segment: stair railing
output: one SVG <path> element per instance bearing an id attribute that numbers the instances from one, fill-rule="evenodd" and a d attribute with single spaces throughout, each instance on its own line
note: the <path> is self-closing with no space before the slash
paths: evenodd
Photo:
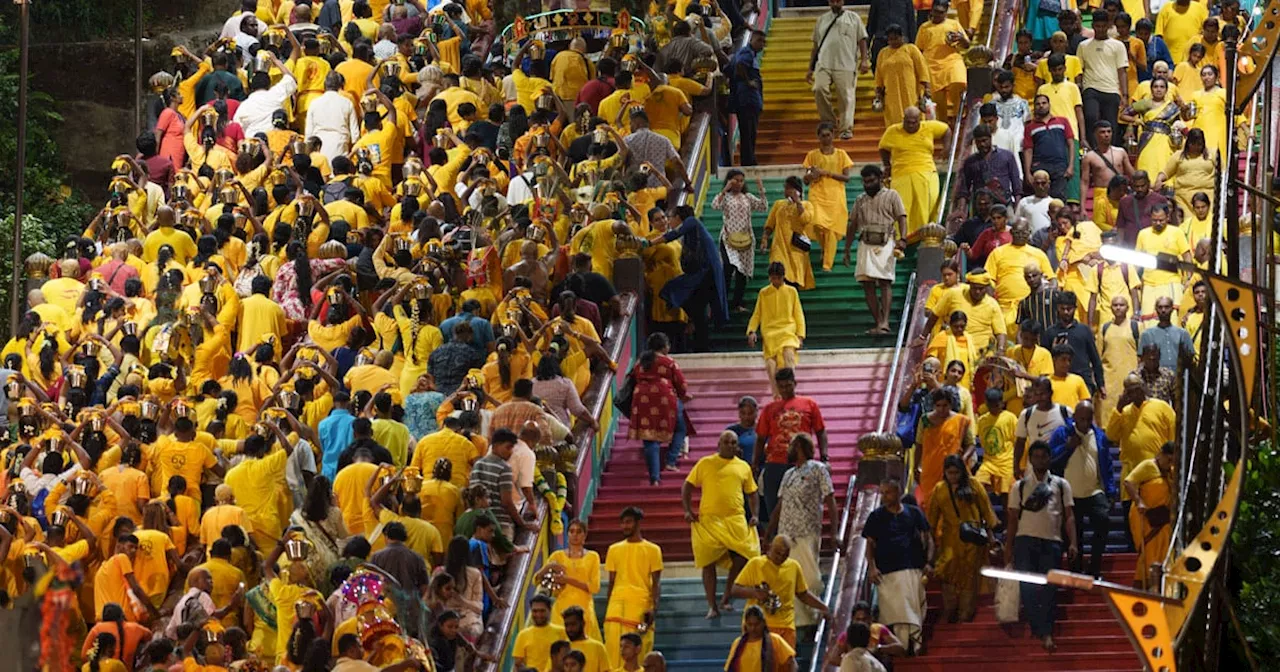
<path id="1" fill-rule="evenodd" d="M 950 205 L 959 194 L 961 181 L 953 178 L 960 151 L 972 142 L 972 130 L 976 125 L 971 120 L 982 100 L 969 101 L 967 88 L 960 101 L 960 112 L 957 116 L 956 126 L 951 135 L 947 168 L 942 185 L 935 222 L 946 228 Z M 990 16 L 985 45 L 990 49 L 993 61 L 997 64 L 1003 63 L 1015 45 L 1015 36 L 1023 5 L 1022 0 L 1000 0 Z M 997 18 L 1000 18 L 999 27 L 997 32 Z"/>
<path id="2" fill-rule="evenodd" d="M 865 517 L 879 502 L 878 496 L 864 498 L 864 492 L 857 487 L 857 475 L 849 481 L 839 525 L 833 530 L 835 541 L 843 540 L 844 544 L 836 544 L 832 559 L 831 572 L 822 599 L 834 615 L 832 623 L 844 623 L 855 599 L 844 599 L 852 586 L 855 597 L 865 589 L 866 562 L 864 554 L 866 545 L 852 537 L 851 520 L 865 521 Z M 906 370 L 902 358 L 910 355 L 909 341 L 914 330 L 923 329 L 923 324 L 918 317 L 923 314 L 923 297 L 927 297 L 927 289 L 916 291 L 917 276 L 914 271 L 909 279 L 888 379 L 889 384 L 885 391 L 877 427 L 883 433 L 889 425 L 891 408 L 895 407 L 902 371 Z M 823 645 L 825 638 L 834 641 L 834 637 L 828 637 L 827 622 L 822 620 L 817 626 L 808 672 L 816 672 L 823 667 Z M 848 565 L 844 572 L 840 572 L 842 560 Z M 831 634 L 835 635 L 838 631 L 832 628 Z M 842 587 L 836 592 L 837 582 Z"/>
<path id="3" fill-rule="evenodd" d="M 512 657 L 508 654 L 515 641 L 513 636 L 525 619 L 526 605 L 536 588 L 533 579 L 551 554 L 552 538 L 549 517 L 550 512 L 545 500 L 539 500 L 534 522 L 540 531 L 536 533 L 518 527 L 513 543 L 530 548 L 529 552 L 513 556 L 508 573 L 497 590 L 507 606 L 495 608 L 486 621 L 486 629 L 477 644 L 478 650 L 495 655 L 497 663 L 481 663 L 474 668 L 476 672 L 498 672 L 508 668 Z M 620 370 L 624 374 L 629 367 L 634 335 L 633 323 L 642 303 L 633 292 L 620 295 L 620 309 L 607 325 L 603 336 L 606 353 L 619 367 L 594 374 L 583 397 L 583 404 L 600 423 L 599 432 L 581 424 L 574 432 L 575 445 L 580 446 L 574 475 L 594 474 L 603 460 L 605 443 L 614 430 L 616 418 L 613 412 L 614 386 Z M 573 500 L 577 508 L 592 493 L 581 491 L 585 484 L 578 482 Z M 580 517 L 584 512 L 575 509 L 574 514 Z M 592 487 L 592 477 L 584 487 Z"/>

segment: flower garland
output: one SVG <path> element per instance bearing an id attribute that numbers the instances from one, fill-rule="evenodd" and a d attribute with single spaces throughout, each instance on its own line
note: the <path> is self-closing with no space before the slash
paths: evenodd
<path id="1" fill-rule="evenodd" d="M 567 497 L 567 482 L 563 473 L 555 472 L 556 486 L 553 491 L 541 471 L 535 471 L 534 487 L 535 493 L 547 499 L 550 510 L 550 524 L 552 534 L 558 536 L 564 533 L 564 527 L 562 515 Z"/>

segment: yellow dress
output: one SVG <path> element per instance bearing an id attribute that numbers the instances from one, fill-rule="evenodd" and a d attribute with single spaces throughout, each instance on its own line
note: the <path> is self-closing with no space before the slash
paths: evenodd
<path id="1" fill-rule="evenodd" d="M 972 497 L 966 498 L 953 495 L 947 482 L 944 478 L 935 485 L 928 500 L 927 516 L 938 542 L 938 551 L 935 560 L 935 573 L 943 582 L 944 612 L 958 605 L 961 618 L 967 619 L 973 614 L 979 586 L 979 571 L 985 563 L 987 548 L 961 541 L 959 534 L 960 523 L 965 522 L 983 524 L 989 529 L 994 529 L 998 522 L 985 491 L 971 483 Z"/>
<path id="2" fill-rule="evenodd" d="M 1190 96 L 1188 102 L 1194 103 L 1196 107 L 1196 114 L 1191 124 L 1192 128 L 1202 129 L 1205 135 L 1207 153 L 1215 154 L 1223 151 L 1226 143 L 1227 127 L 1225 122 L 1226 104 L 1225 90 L 1221 86 L 1216 86 L 1211 90 L 1201 91 Z"/>
<path id="3" fill-rule="evenodd" d="M 691 541 L 696 567 L 706 567 L 727 559 L 730 552 L 745 557 L 752 557 L 758 554 L 760 546 L 756 530 L 748 526 L 744 506 L 744 493 L 756 493 L 756 482 L 747 463 L 736 457 L 725 459 L 716 453 L 700 459 L 691 471 L 685 482 L 700 489 L 699 519 L 691 523 Z"/>
<path id="4" fill-rule="evenodd" d="M 767 360 L 773 360 L 783 366 L 783 352 L 785 348 L 799 349 L 802 340 L 806 335 L 806 326 L 805 317 L 797 291 L 794 287 L 784 284 L 780 288 L 769 284 L 760 290 L 755 306 L 747 327 L 747 334 L 754 333 L 758 327 L 762 335 L 763 357 Z"/>
<path id="5" fill-rule="evenodd" d="M 1184 221 L 1195 217 L 1191 199 L 1197 193 L 1204 193 L 1210 200 L 1211 208 L 1215 193 L 1217 167 L 1213 152 L 1207 152 L 1198 157 L 1186 158 L 1185 149 L 1172 156 L 1162 172 L 1173 183 L 1175 200 L 1183 212 Z M 1195 241 L 1191 240 L 1193 246 Z"/>
<path id="6" fill-rule="evenodd" d="M 639 632 L 638 626 L 645 621 L 646 614 L 653 609 L 652 577 L 655 572 L 661 572 L 664 567 L 661 548 L 652 542 L 622 540 L 611 545 L 606 553 L 605 568 L 611 575 L 612 591 L 608 604 L 603 626 L 606 646 L 609 656 L 609 664 L 613 669 L 623 664 L 620 652 L 620 636 L 628 632 Z M 641 658 L 653 649 L 655 627 L 650 626 L 642 635 Z"/>
<path id="7" fill-rule="evenodd" d="M 885 47 L 878 53 L 875 80 L 876 87 L 885 89 L 882 97 L 884 122 L 888 126 L 902 122 L 905 109 L 916 105 L 923 94 L 925 84 L 929 84 L 931 75 L 922 53 L 916 45 L 908 43 L 898 48 Z"/>
<path id="8" fill-rule="evenodd" d="M 1145 586 L 1147 579 L 1150 565 L 1162 563 L 1166 557 L 1171 539 L 1172 526 L 1167 523 L 1154 530 L 1146 517 L 1135 504 L 1129 511 L 1129 524 L 1134 543 L 1138 550 L 1138 559 L 1135 569 L 1134 580 Z M 1137 485 L 1140 497 L 1150 512 L 1161 507 L 1172 507 L 1172 491 L 1171 484 L 1160 471 L 1153 457 L 1140 462 L 1128 475 L 1124 481 Z"/>
<path id="9" fill-rule="evenodd" d="M 791 243 L 793 234 L 808 235 L 815 217 L 816 207 L 808 201 L 801 201 L 802 210 L 798 214 L 793 203 L 786 199 L 778 199 L 774 204 L 768 216 L 764 229 L 773 233 L 769 259 L 771 263 L 776 261 L 783 263 L 786 273 L 786 280 L 796 284 L 802 289 L 811 289 L 816 286 L 809 253 L 798 249 Z"/>
<path id="10" fill-rule="evenodd" d="M 959 22 L 953 19 L 946 19 L 940 23 L 926 22 L 920 25 L 915 43 L 923 55 L 929 66 L 933 90 L 939 92 L 954 85 L 964 86 L 967 82 L 967 72 L 961 52 L 946 40 L 947 32 L 964 32 Z"/>
<path id="11" fill-rule="evenodd" d="M 589 593 L 568 584 L 556 595 L 551 622 L 556 625 L 563 625 L 562 611 L 574 605 L 583 609 L 585 620 L 585 633 L 588 638 L 602 642 L 602 636 L 594 605 L 594 595 L 599 592 L 601 580 L 600 576 L 601 562 L 599 555 L 594 551 L 586 550 L 581 558 L 571 558 L 565 550 L 556 550 L 548 559 L 547 563 L 558 563 L 564 567 L 566 576 L 586 584 L 590 589 Z"/>
<path id="12" fill-rule="evenodd" d="M 951 132 L 949 126 L 941 121 L 923 120 L 915 133 L 908 133 L 900 123 L 890 126 L 880 140 L 878 148 L 883 151 L 889 151 L 892 169 L 890 186 L 899 193 L 907 214 L 907 236 L 911 236 L 933 218 L 940 193 L 939 179 L 934 159 L 935 141 Z"/>
<path id="13" fill-rule="evenodd" d="M 592 260 L 592 270 L 603 275 L 607 278 L 612 279 L 613 262 L 617 255 L 613 226 L 616 220 L 609 219 L 595 221 L 586 226 L 573 236 L 569 243 L 570 253 L 575 254 L 582 252 L 589 254 Z"/>
<path id="14" fill-rule="evenodd" d="M 1134 330 L 1128 322 L 1119 326 L 1113 322 L 1104 323 L 1102 328 L 1100 356 L 1102 361 L 1107 397 L 1094 400 L 1097 411 L 1097 424 L 1104 427 L 1110 419 L 1123 392 L 1123 383 L 1125 376 L 1137 369 L 1139 361 L 1137 340 L 1134 335 Z"/>
<path id="15" fill-rule="evenodd" d="M 813 220 L 814 232 L 821 238 L 823 269 L 832 270 L 837 246 L 847 232 L 849 207 L 844 183 L 828 177 L 821 177 L 810 184 L 808 199 L 815 209 Z M 806 168 L 813 167 L 836 174 L 842 174 L 855 164 L 843 149 L 834 148 L 830 155 L 819 149 L 811 150 L 805 157 L 803 164 Z"/>
<path id="16" fill-rule="evenodd" d="M 1174 148 L 1170 126 L 1171 122 L 1169 115 L 1173 112 L 1168 108 L 1174 105 L 1171 96 L 1167 95 L 1165 101 L 1161 103 L 1152 102 L 1153 108 L 1141 114 L 1143 134 L 1150 133 L 1150 138 L 1141 149 L 1137 161 L 1136 170 L 1145 171 L 1150 175 L 1156 175 L 1163 170 L 1174 153 Z"/>
<path id="17" fill-rule="evenodd" d="M 656 322 L 688 322 L 688 316 L 682 309 L 674 308 L 660 296 L 661 289 L 671 280 L 683 274 L 680 259 L 683 245 L 678 241 L 650 245 L 642 251 L 645 268 L 645 281 L 651 296 L 651 317 Z"/>
<path id="18" fill-rule="evenodd" d="M 399 388 L 402 395 L 407 396 L 412 392 L 419 377 L 426 372 L 429 358 L 432 352 L 443 343 L 443 336 L 439 329 L 424 319 L 419 320 L 415 338 L 415 325 L 410 315 L 406 313 L 401 305 L 395 305 L 393 311 L 405 354 L 404 364 L 399 377 Z"/>

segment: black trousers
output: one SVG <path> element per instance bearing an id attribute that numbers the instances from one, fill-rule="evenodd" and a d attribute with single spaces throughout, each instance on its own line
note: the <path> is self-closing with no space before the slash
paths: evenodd
<path id="1" fill-rule="evenodd" d="M 1074 512 L 1080 551 L 1072 565 L 1072 571 L 1079 573 L 1083 569 L 1085 520 L 1087 519 L 1092 534 L 1089 565 L 1087 574 L 1098 577 L 1101 573 L 1102 560 L 1110 527 L 1110 516 L 1111 504 L 1106 495 L 1100 492 L 1086 498 L 1074 498 Z"/>
<path id="2" fill-rule="evenodd" d="M 731 291 L 730 308 L 734 308 L 744 305 L 744 297 L 747 278 L 730 263 L 725 244 L 721 240 L 720 245 L 721 260 L 724 270 L 726 290 Z"/>
<path id="3" fill-rule="evenodd" d="M 757 165 L 756 154 L 755 150 L 759 123 L 760 111 L 739 109 L 736 114 L 738 122 L 740 149 L 740 166 L 752 166 Z"/>
<path id="4" fill-rule="evenodd" d="M 1118 124 L 1118 116 L 1121 102 L 1119 94 L 1105 93 L 1092 88 L 1082 91 L 1082 104 L 1086 127 L 1086 137 L 1091 146 L 1095 141 L 1094 131 L 1098 121 L 1103 120 L 1108 121 L 1113 130 L 1113 144 L 1117 138 Z"/>
<path id="5" fill-rule="evenodd" d="M 708 352 L 710 331 L 711 327 L 709 311 L 713 302 L 718 300 L 714 274 L 704 273 L 700 285 L 683 307 L 688 314 L 693 327 L 692 352 Z"/>

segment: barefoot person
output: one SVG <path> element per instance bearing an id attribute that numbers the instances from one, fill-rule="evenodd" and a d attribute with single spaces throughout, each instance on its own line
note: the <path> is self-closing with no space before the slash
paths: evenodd
<path id="1" fill-rule="evenodd" d="M 855 276 L 863 288 L 868 306 L 876 324 L 868 333 L 877 334 L 890 334 L 889 319 L 892 297 L 892 284 L 895 277 L 896 257 L 899 249 L 905 248 L 907 214 L 901 198 L 897 192 L 882 185 L 883 171 L 878 165 L 868 164 L 861 171 L 865 193 L 857 198 L 849 215 L 849 227 L 845 242 L 844 265 L 849 265 L 853 237 L 857 236 L 859 243 Z"/>
<path id="2" fill-rule="evenodd" d="M 750 466 L 738 457 L 738 437 L 733 431 L 725 430 L 720 434 L 716 454 L 700 458 L 682 486 L 682 499 L 685 520 L 690 523 L 695 564 L 701 568 L 704 590 L 709 608 L 706 619 L 719 618 L 721 610 L 731 611 L 731 591 L 735 580 L 749 558 L 757 556 L 760 545 L 756 530 L 758 519 L 753 516 L 748 522 L 744 504 L 744 492 L 751 496 L 750 511 L 759 512 L 758 491 Z M 716 600 L 716 566 L 727 556 L 731 563 L 726 584 L 729 588 L 718 607 Z M 692 507 L 692 498 L 695 487 L 700 489 L 701 499 L 697 514 Z"/>
<path id="3" fill-rule="evenodd" d="M 794 368 L 797 362 L 796 351 L 802 346 L 806 333 L 806 323 L 798 292 L 795 287 L 785 283 L 786 270 L 784 264 L 774 261 L 769 266 L 769 284 L 760 290 L 747 329 L 747 342 L 753 348 L 759 340 L 763 340 L 763 355 L 774 397 L 780 396 L 773 378 L 780 368 Z"/>

